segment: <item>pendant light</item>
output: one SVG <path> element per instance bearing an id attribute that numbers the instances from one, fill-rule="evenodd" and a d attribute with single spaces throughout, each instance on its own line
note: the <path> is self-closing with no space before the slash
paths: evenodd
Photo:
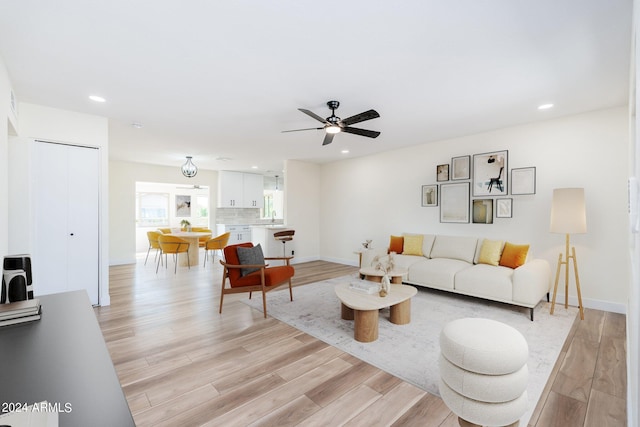
<path id="1" fill-rule="evenodd" d="M 192 160 L 192 156 L 186 156 L 187 161 L 182 165 L 181 169 L 184 176 L 190 178 L 196 176 L 198 170 L 195 164 L 193 164 Z"/>

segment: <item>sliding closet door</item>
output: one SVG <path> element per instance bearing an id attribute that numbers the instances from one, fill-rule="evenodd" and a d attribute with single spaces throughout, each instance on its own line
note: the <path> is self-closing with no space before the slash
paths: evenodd
<path id="1" fill-rule="evenodd" d="M 34 275 L 34 294 L 47 294 L 82 289 L 87 291 L 92 304 L 99 304 L 99 154 L 98 149 L 34 141 L 32 172 L 34 219 L 34 246 L 32 264 Z"/>

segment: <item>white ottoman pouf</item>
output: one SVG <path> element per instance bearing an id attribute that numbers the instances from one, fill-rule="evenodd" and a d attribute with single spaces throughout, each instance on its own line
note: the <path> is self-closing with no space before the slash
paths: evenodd
<path id="1" fill-rule="evenodd" d="M 487 426 L 516 425 L 521 416 L 526 412 L 528 404 L 526 389 L 528 380 L 528 370 L 526 364 L 528 357 L 528 346 L 523 336 L 515 329 L 502 323 L 488 319 L 474 318 L 465 318 L 450 322 L 443 328 L 440 338 L 441 353 L 440 362 L 440 392 L 443 400 L 459 418 L 461 425 L 473 424 Z"/>

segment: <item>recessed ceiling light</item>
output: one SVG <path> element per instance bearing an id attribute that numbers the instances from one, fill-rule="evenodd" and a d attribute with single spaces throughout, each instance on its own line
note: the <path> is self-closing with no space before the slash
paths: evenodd
<path id="1" fill-rule="evenodd" d="M 90 94 L 89 99 L 95 102 L 103 103 L 106 102 L 106 99 L 100 96 L 96 95 L 91 95 Z"/>
<path id="2" fill-rule="evenodd" d="M 223 162 L 231 161 L 232 159 L 228 157 L 217 157 L 215 160 Z"/>
<path id="3" fill-rule="evenodd" d="M 539 110 L 543 110 L 552 108 L 555 105 L 550 103 L 548 104 L 543 104 L 538 107 Z"/>
<path id="4" fill-rule="evenodd" d="M 348 154 L 349 152 L 349 150 L 347 149 L 345 149 L 340 152 L 343 154 Z"/>
<path id="5" fill-rule="evenodd" d="M 255 165 L 250 168 L 254 169 L 258 169 L 258 166 L 255 166 Z"/>
<path id="6" fill-rule="evenodd" d="M 138 129 L 142 128 L 145 126 L 141 123 L 135 122 L 131 124 L 132 127 Z"/>

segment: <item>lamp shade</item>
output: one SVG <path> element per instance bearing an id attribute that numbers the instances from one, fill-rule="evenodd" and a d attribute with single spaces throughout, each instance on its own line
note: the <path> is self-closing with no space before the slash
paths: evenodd
<path id="1" fill-rule="evenodd" d="M 550 232 L 554 233 L 571 234 L 577 234 L 586 233 L 587 229 L 586 224 L 586 216 L 584 188 L 560 188 L 553 190 L 550 225 Z"/>
<path id="2" fill-rule="evenodd" d="M 186 156 L 187 161 L 182 165 L 181 170 L 184 176 L 190 178 L 194 177 L 197 173 L 198 170 L 195 164 L 193 164 L 191 156 Z"/>

